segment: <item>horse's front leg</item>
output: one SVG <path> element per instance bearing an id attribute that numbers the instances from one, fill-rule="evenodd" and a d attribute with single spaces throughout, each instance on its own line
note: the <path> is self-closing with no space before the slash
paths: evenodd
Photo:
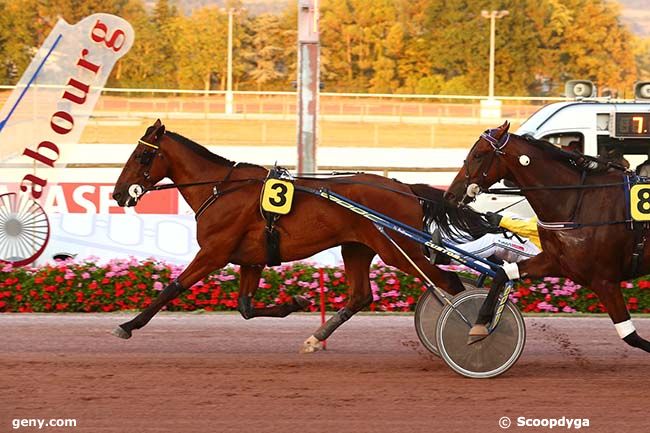
<path id="1" fill-rule="evenodd" d="M 504 285 L 507 281 L 518 279 L 521 277 L 528 277 L 532 278 L 550 276 L 559 276 L 561 273 L 554 260 L 547 254 L 543 252 L 532 258 L 518 263 L 507 263 L 502 267 L 498 269 L 496 275 L 493 279 L 488 295 L 481 307 L 474 326 L 470 330 L 468 344 L 471 344 L 481 340 L 489 335 L 488 324 L 492 321 L 499 296 Z"/>
<path id="2" fill-rule="evenodd" d="M 620 284 L 600 277 L 595 277 L 591 282 L 590 287 L 598 296 L 599 299 L 606 309 L 611 319 L 620 338 L 624 340 L 628 345 L 639 348 L 650 353 L 650 342 L 639 336 L 631 320 L 631 318 L 621 291 Z"/>
<path id="3" fill-rule="evenodd" d="M 240 284 L 238 302 L 238 310 L 245 319 L 250 319 L 254 317 L 285 317 L 294 312 L 304 310 L 310 305 L 310 301 L 302 296 L 294 296 L 292 302 L 274 306 L 257 308 L 253 306 L 253 300 L 259 285 L 260 276 L 264 266 L 260 265 L 242 265 L 240 268 Z"/>
<path id="4" fill-rule="evenodd" d="M 182 292 L 193 285 L 214 270 L 225 266 L 226 262 L 220 262 L 215 259 L 213 251 L 207 253 L 202 249 L 177 279 L 170 283 L 156 298 L 152 303 L 133 319 L 120 325 L 113 330 L 112 334 L 120 338 L 127 339 L 131 337 L 133 329 L 139 329 L 146 325 L 160 309 L 172 300 L 179 296 Z"/>

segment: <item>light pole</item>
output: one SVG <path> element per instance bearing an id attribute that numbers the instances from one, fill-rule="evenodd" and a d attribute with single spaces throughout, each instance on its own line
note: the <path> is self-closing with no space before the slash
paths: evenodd
<path id="1" fill-rule="evenodd" d="M 233 114 L 233 104 L 232 81 L 232 63 L 233 23 L 233 16 L 234 8 L 228 8 L 228 37 L 227 68 L 227 77 L 225 101 L 225 114 Z"/>
<path id="2" fill-rule="evenodd" d="M 509 14 L 509 10 L 492 10 L 490 11 L 486 10 L 482 10 L 481 15 L 482 17 L 490 19 L 490 55 L 489 62 L 490 60 L 489 71 L 489 99 L 494 99 L 494 74 L 495 52 L 495 25 L 496 19 L 504 17 Z"/>

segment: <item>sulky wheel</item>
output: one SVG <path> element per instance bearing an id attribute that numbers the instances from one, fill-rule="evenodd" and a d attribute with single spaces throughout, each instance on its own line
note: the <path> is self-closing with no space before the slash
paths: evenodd
<path id="1" fill-rule="evenodd" d="M 436 342 L 442 358 L 453 370 L 464 376 L 472 378 L 489 378 L 497 376 L 508 370 L 518 359 L 524 349 L 525 341 L 525 326 L 523 318 L 516 306 L 509 301 L 506 304 L 497 327 L 484 339 L 469 345 L 467 343 L 470 326 L 461 317 L 461 313 L 472 325 L 476 319 L 480 308 L 487 295 L 487 291 L 479 289 L 463 292 L 452 299 L 452 305 L 445 306 L 441 313 L 436 326 Z"/>
<path id="2" fill-rule="evenodd" d="M 416 307 L 414 319 L 416 332 L 419 339 L 425 348 L 436 356 L 440 356 L 436 340 L 436 324 L 444 305 L 430 290 L 426 290 L 419 299 Z M 475 281 L 461 276 L 461 280 L 466 290 L 476 290 Z"/>
<path id="3" fill-rule="evenodd" d="M 50 230 L 49 221 L 46 214 L 40 205 L 34 200 L 25 195 L 19 195 L 15 193 L 0 194 L 0 262 L 9 263 L 15 266 L 24 266 L 36 260 L 43 252 L 49 239 Z"/>

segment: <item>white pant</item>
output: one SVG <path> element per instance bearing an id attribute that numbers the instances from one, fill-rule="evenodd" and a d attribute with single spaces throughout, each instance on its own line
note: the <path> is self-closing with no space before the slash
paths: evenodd
<path id="1" fill-rule="evenodd" d="M 474 241 L 456 245 L 460 249 L 481 257 L 487 258 L 493 255 L 506 262 L 512 263 L 517 262 L 533 257 L 542 251 L 532 242 L 525 238 L 521 238 L 524 242 L 520 242 L 515 235 L 514 237 L 509 231 L 504 234 L 497 234 L 489 233 Z"/>

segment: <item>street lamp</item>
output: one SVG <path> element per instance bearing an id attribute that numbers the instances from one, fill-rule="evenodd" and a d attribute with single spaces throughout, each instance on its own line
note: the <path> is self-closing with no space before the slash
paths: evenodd
<path id="1" fill-rule="evenodd" d="M 490 19 L 490 56 L 489 79 L 489 99 L 493 99 L 494 95 L 494 74 L 495 52 L 495 23 L 496 19 L 504 17 L 509 14 L 509 10 L 492 10 L 490 11 L 486 10 L 482 10 L 481 13 L 482 17 Z"/>

